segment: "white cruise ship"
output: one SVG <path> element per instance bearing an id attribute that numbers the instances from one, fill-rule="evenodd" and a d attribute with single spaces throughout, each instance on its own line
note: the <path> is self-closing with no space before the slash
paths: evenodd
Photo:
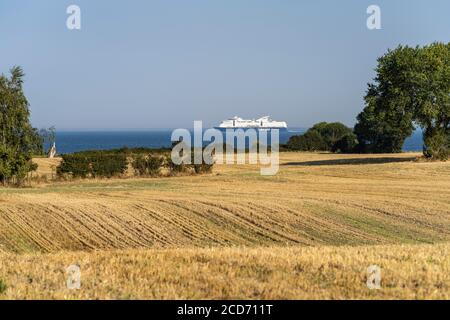
<path id="1" fill-rule="evenodd" d="M 245 128 L 268 129 L 287 129 L 287 123 L 283 121 L 275 121 L 271 120 L 269 116 L 262 117 L 258 119 L 248 120 L 243 119 L 236 116 L 232 118 L 222 121 L 220 125 L 216 128 L 223 129 Z"/>

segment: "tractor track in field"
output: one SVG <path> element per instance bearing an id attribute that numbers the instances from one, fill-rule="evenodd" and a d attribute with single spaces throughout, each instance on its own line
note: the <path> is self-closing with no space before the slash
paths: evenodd
<path id="1" fill-rule="evenodd" d="M 394 244 L 409 243 L 430 243 L 450 241 L 450 172 L 448 163 L 426 163 L 404 162 L 395 163 L 335 166 L 331 165 L 315 166 L 289 164 L 351 157 L 344 155 L 285 153 L 280 161 L 288 164 L 281 166 L 279 176 L 262 178 L 257 167 L 218 166 L 219 175 L 173 177 L 166 178 L 60 182 L 30 189 L 0 189 L 0 250 L 19 253 L 140 248 L 295 245 L 305 246 Z M 357 159 L 368 155 L 351 155 Z"/>

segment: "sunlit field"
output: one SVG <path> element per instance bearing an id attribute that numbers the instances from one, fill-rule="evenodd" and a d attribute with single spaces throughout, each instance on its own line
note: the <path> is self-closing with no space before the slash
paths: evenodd
<path id="1" fill-rule="evenodd" d="M 450 261 L 448 244 L 431 245 L 404 245 L 349 247 L 267 247 L 249 248 L 245 247 L 204 249 L 204 248 L 157 249 L 83 252 L 62 252 L 45 255 L 37 254 L 16 255 L 12 254 L 1 254 L 0 273 L 8 287 L 1 298 L 28 299 L 345 299 L 450 299 Z M 81 289 L 69 290 L 66 286 L 66 268 L 71 264 L 78 264 L 81 269 Z M 381 289 L 369 290 L 366 285 L 367 267 L 375 263 L 380 266 L 382 274 Z"/>
<path id="2" fill-rule="evenodd" d="M 355 155 L 316 153 L 282 153 L 279 173 L 275 176 L 261 176 L 258 165 L 219 165 L 208 175 L 138 179 L 134 178 L 51 182 L 52 168 L 59 160 L 35 159 L 39 166 L 38 174 L 49 176 L 31 187 L 22 189 L 0 188 L 0 253 L 0 298 L 230 298 L 280 299 L 353 298 L 450 298 L 450 248 L 447 243 L 450 239 L 450 163 L 418 161 L 420 154 L 409 153 L 385 155 Z M 81 290 L 69 290 L 65 288 L 66 268 L 71 264 L 79 264 L 82 272 Z M 366 268 L 373 264 L 382 267 L 382 290 L 369 290 L 366 286 Z"/>

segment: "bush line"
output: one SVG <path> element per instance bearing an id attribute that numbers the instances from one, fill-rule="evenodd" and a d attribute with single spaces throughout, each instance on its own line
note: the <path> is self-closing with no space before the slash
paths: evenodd
<path id="1" fill-rule="evenodd" d="M 102 151 L 88 151 L 62 155 L 62 160 L 57 169 L 57 176 L 64 179 L 71 178 L 104 178 L 123 177 L 131 164 L 135 176 L 148 177 L 153 177 L 162 176 L 162 169 L 166 169 L 169 175 L 192 174 L 202 174 L 212 172 L 213 164 L 202 163 L 200 164 L 182 164 L 178 165 L 172 162 L 169 152 L 165 149 L 158 149 L 154 150 L 145 148 L 140 148 L 128 149 L 125 148 L 121 149 Z M 147 151 L 152 150 L 152 152 Z"/>

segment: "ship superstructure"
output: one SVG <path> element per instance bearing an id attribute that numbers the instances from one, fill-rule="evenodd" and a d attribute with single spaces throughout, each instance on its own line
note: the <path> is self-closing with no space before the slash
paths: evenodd
<path id="1" fill-rule="evenodd" d="M 287 123 L 283 121 L 273 121 L 269 116 L 265 116 L 258 119 L 247 120 L 236 116 L 232 118 L 222 121 L 218 128 L 224 129 L 243 128 L 269 129 L 287 129 Z"/>

